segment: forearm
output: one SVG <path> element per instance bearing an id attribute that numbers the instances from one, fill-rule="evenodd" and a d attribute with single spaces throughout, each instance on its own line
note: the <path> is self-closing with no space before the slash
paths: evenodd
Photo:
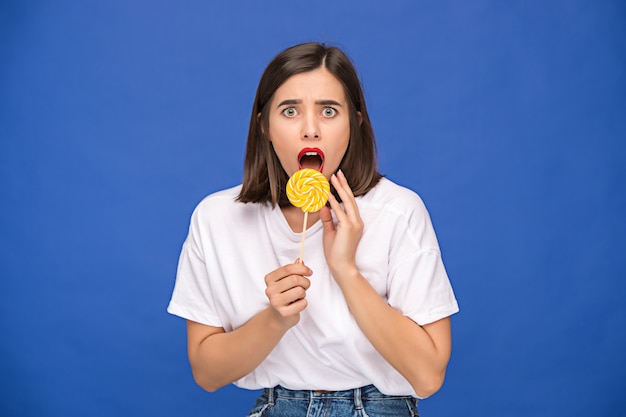
<path id="1" fill-rule="evenodd" d="M 449 321 L 422 327 L 390 306 L 374 289 L 364 277 L 357 273 L 353 273 L 349 276 L 338 281 L 351 311 L 362 331 L 379 353 L 401 374 L 406 378 L 419 396 L 424 397 L 430 396 L 439 389 L 443 381 L 450 354 L 449 329 Z M 430 334 L 429 330 L 436 331 L 436 335 Z"/>
<path id="2" fill-rule="evenodd" d="M 307 277 L 313 272 L 303 263 L 295 263 L 279 267 L 265 276 L 265 280 L 267 287 L 265 292 L 269 301 L 269 306 L 254 316 L 242 326 L 230 332 L 225 332 L 222 328 L 206 326 L 188 321 L 188 353 L 195 380 L 200 386 L 209 391 L 214 391 L 243 377 L 253 371 L 270 353 L 289 329 L 298 323 L 301 311 L 307 307 L 306 292 L 310 285 L 310 281 Z"/>
<path id="3" fill-rule="evenodd" d="M 250 373 L 265 359 L 278 343 L 288 328 L 275 319 L 272 311 L 268 308 L 260 312 L 242 326 L 230 332 L 222 332 L 210 335 L 195 346 L 189 346 L 189 357 L 195 381 L 203 388 L 209 391 L 214 391 L 239 379 Z"/>

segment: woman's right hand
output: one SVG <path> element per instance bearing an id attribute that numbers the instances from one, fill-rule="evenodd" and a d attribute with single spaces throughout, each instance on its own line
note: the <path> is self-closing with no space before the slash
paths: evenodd
<path id="1" fill-rule="evenodd" d="M 310 280 L 306 277 L 312 275 L 312 270 L 302 263 L 297 261 L 292 264 L 285 265 L 271 272 L 265 276 L 266 290 L 266 295 L 269 300 L 271 309 L 280 324 L 289 328 L 295 326 L 298 322 L 300 318 L 300 312 L 306 308 L 307 302 L 305 298 L 306 294 L 306 290 L 310 287 Z"/>
<path id="2" fill-rule="evenodd" d="M 312 271 L 302 263 L 298 262 L 276 269 L 265 276 L 266 294 L 270 302 L 270 306 L 262 310 L 241 326 L 226 333 L 222 327 L 214 327 L 190 321 L 187 322 L 188 336 L 188 353 L 194 377 L 198 385 L 211 392 L 242 378 L 254 370 L 278 344 L 287 330 L 297 324 L 300 318 L 300 313 L 308 306 L 304 296 L 311 283 L 307 277 L 312 275 Z M 249 341 L 256 341 L 253 345 Z"/>

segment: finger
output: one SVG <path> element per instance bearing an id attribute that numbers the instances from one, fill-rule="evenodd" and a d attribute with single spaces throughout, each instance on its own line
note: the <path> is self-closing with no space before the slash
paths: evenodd
<path id="1" fill-rule="evenodd" d="M 295 273 L 286 277 L 279 281 L 279 282 L 287 280 L 286 283 L 291 284 L 292 287 L 298 286 L 302 286 L 303 288 L 308 289 L 310 285 L 310 280 L 306 277 L 312 274 L 307 273 L 312 271 L 303 264 L 297 264 L 301 267 L 303 267 L 307 274 L 303 273 Z"/>
<path id="2" fill-rule="evenodd" d="M 349 187 L 345 181 L 345 176 L 343 182 L 338 175 L 333 174 L 331 177 L 331 182 L 338 194 L 344 204 L 350 201 L 354 201 L 354 197 Z"/>
<path id="3" fill-rule="evenodd" d="M 306 292 L 310 286 L 310 280 L 301 276 L 290 276 L 281 280 L 266 287 L 265 293 L 272 305 L 276 307 L 289 304 L 298 299 L 305 297 Z"/>
<path id="4" fill-rule="evenodd" d="M 290 275 L 270 285 L 280 292 L 286 292 L 293 288 L 300 287 L 304 288 L 306 291 L 310 286 L 310 280 L 302 275 Z"/>
<path id="5" fill-rule="evenodd" d="M 302 298 L 291 303 L 287 305 L 277 308 L 282 317 L 286 317 L 293 316 L 301 312 L 307 307 L 308 303 L 306 299 Z"/>
<path id="6" fill-rule="evenodd" d="M 342 186 L 342 187 L 350 197 L 354 197 L 353 193 L 344 174 L 342 170 L 340 168 L 337 173 L 337 177 L 338 177 Z"/>
<path id="7" fill-rule="evenodd" d="M 294 262 L 296 263 L 285 265 L 271 272 L 265 276 L 265 281 L 266 285 L 279 281 L 284 278 L 290 275 L 295 275 L 310 276 L 314 273 L 312 270 L 302 263 Z"/>
<path id="8" fill-rule="evenodd" d="M 320 210 L 320 219 L 322 223 L 323 227 L 323 232 L 325 233 L 334 232 L 335 228 L 330 208 L 329 208 L 325 206 Z"/>
<path id="9" fill-rule="evenodd" d="M 350 188 L 344 175 L 341 171 L 338 171 L 338 174 L 333 177 L 331 175 L 331 181 L 337 192 L 341 198 L 343 203 L 343 208 L 346 213 L 349 217 L 360 221 L 360 216 L 356 202 L 355 198 Z"/>
<path id="10" fill-rule="evenodd" d="M 270 303 L 273 308 L 278 311 L 281 315 L 285 317 L 291 315 L 296 314 L 306 307 L 307 303 L 305 297 L 288 298 L 282 295 L 270 298 Z"/>
<path id="11" fill-rule="evenodd" d="M 343 207 L 341 205 L 336 199 L 332 193 L 330 193 L 328 197 L 328 201 L 330 204 L 331 208 L 335 214 L 337 218 L 338 222 L 338 224 L 347 221 L 347 217 Z"/>
<path id="12" fill-rule="evenodd" d="M 290 274 L 300 275 L 305 276 L 309 276 L 313 274 L 313 272 L 302 260 L 298 259 L 298 262 L 295 263 L 290 265 L 285 265 L 286 271 Z"/>
<path id="13" fill-rule="evenodd" d="M 276 301 L 278 305 L 288 305 L 298 300 L 306 297 L 306 289 L 301 286 L 295 286 L 279 294 L 274 294 L 272 298 Z"/>
<path id="14" fill-rule="evenodd" d="M 344 171 L 339 170 L 338 175 L 339 182 L 343 185 L 341 186 L 349 198 L 345 199 L 342 197 L 344 209 L 348 215 L 356 221 L 360 223 L 361 221 L 361 215 L 359 212 L 359 208 L 356 203 L 356 199 L 353 194 L 347 179 L 343 172 Z"/>

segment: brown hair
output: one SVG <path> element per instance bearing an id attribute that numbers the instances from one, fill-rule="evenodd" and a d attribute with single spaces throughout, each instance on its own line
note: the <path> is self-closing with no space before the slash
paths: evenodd
<path id="1" fill-rule="evenodd" d="M 269 132 L 269 106 L 275 92 L 287 79 L 296 74 L 314 70 L 323 66 L 340 81 L 343 86 L 349 108 L 350 134 L 348 147 L 339 167 L 345 175 L 355 196 L 363 195 L 373 188 L 382 177 L 378 170 L 375 138 L 367 110 L 360 82 L 354 66 L 347 56 L 338 48 L 318 43 L 305 43 L 288 48 L 276 56 L 268 65 L 260 80 L 253 105 L 245 155 L 243 185 L 237 200 L 241 202 L 270 202 L 273 206 L 277 204 L 282 207 L 289 204 L 285 190 L 288 178 L 265 132 Z"/>

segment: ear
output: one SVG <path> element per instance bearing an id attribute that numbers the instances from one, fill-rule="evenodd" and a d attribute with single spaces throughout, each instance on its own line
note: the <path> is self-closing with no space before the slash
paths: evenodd
<path id="1" fill-rule="evenodd" d="M 262 114 L 260 111 L 257 115 L 257 122 L 261 131 L 264 135 L 266 134 L 263 124 L 261 122 L 261 118 Z"/>
<path id="2" fill-rule="evenodd" d="M 362 115 L 360 111 L 357 111 L 357 114 L 359 122 L 359 127 L 362 123 L 363 119 L 362 120 Z"/>

